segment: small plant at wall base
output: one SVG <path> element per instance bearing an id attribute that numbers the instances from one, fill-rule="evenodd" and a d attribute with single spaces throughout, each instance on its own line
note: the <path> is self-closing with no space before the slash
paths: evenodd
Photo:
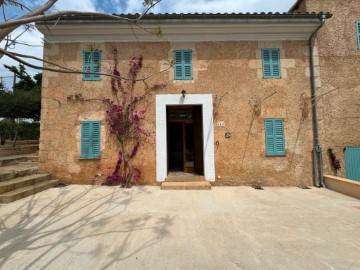
<path id="1" fill-rule="evenodd" d="M 328 151 L 331 161 L 332 167 L 337 171 L 341 169 L 340 161 L 337 159 L 335 154 L 334 154 L 332 149 L 330 149 L 332 148 L 328 149 Z"/>
<path id="2" fill-rule="evenodd" d="M 142 69 L 143 65 L 143 56 L 133 57 L 129 63 L 128 80 L 111 78 L 111 89 L 112 99 L 106 99 L 103 101 L 107 108 L 106 112 L 107 124 L 110 133 L 114 135 L 119 142 L 121 149 L 118 155 L 118 160 L 112 174 L 107 177 L 102 185 L 119 185 L 123 187 L 128 187 L 130 180 L 137 182 L 141 177 L 141 172 L 139 168 L 135 167 L 132 163 L 137 154 L 142 141 L 143 141 L 152 134 L 144 128 L 143 123 L 146 113 L 146 103 L 151 93 L 165 87 L 165 84 L 155 84 L 151 86 L 147 84 L 145 80 L 138 80 L 138 76 Z M 112 69 L 112 74 L 121 77 L 118 65 L 118 54 L 116 49 L 112 50 L 114 63 Z M 142 83 L 142 91 L 140 92 L 140 86 L 137 85 Z"/>

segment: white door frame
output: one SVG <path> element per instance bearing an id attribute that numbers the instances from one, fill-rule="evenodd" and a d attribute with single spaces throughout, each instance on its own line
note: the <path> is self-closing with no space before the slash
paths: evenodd
<path id="1" fill-rule="evenodd" d="M 204 176 L 207 181 L 215 181 L 214 143 L 213 114 L 212 94 L 188 94 L 184 97 L 180 94 L 176 95 L 157 95 L 156 98 L 156 177 L 158 182 L 163 182 L 167 176 L 168 163 L 167 158 L 167 129 L 166 106 L 177 105 L 202 105 L 203 141 Z"/>

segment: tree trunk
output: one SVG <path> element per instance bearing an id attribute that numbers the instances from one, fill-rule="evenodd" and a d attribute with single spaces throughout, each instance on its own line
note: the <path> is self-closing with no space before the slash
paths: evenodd
<path id="1" fill-rule="evenodd" d="M 127 154 L 125 142 L 122 138 L 121 143 L 121 145 L 123 157 L 124 172 L 124 176 L 126 176 L 126 179 L 124 184 L 126 189 L 128 186 L 128 184 L 133 175 L 133 169 L 130 163 L 130 160 Z"/>
<path id="2" fill-rule="evenodd" d="M 15 118 L 11 118 L 12 129 L 13 129 L 14 134 L 13 143 L 13 147 L 17 146 L 16 145 L 16 141 L 18 136 L 18 131 Z"/>
<path id="3" fill-rule="evenodd" d="M 4 145 L 5 143 L 5 136 L 0 135 L 0 145 Z"/>

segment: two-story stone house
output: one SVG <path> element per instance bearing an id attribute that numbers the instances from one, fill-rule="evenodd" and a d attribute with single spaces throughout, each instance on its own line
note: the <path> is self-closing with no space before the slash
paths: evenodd
<path id="1" fill-rule="evenodd" d="M 325 149 L 332 147 L 343 161 L 342 147 L 359 145 L 360 135 L 353 132 L 359 129 L 359 107 L 355 106 L 359 90 L 358 39 L 360 32 L 360 24 L 355 27 L 356 17 L 356 1 L 351 1 L 343 7 L 338 4 L 324 4 L 325 0 L 309 1 L 297 1 L 289 13 L 279 14 L 147 14 L 140 23 L 141 27 L 152 29 L 160 26 L 164 35 L 161 39 L 138 28 L 131 28 L 126 22 L 80 17 L 62 18 L 50 32 L 42 22 L 36 25 L 45 36 L 44 59 L 69 68 L 106 72 L 111 61 L 110 51 L 115 47 L 119 53 L 120 66 L 126 67 L 129 60 L 135 55 L 143 55 L 146 67 L 144 74 L 156 73 L 165 68 L 169 62 L 174 61 L 174 67 L 148 79 L 152 82 L 166 83 L 166 88 L 150 96 L 146 122 L 154 135 L 140 148 L 140 152 L 135 161 L 142 172 L 141 184 L 155 184 L 165 181 L 169 173 L 175 171 L 191 172 L 201 175 L 215 185 L 251 185 L 304 186 L 314 184 L 313 175 L 315 170 L 316 184 L 320 184 L 322 170 L 319 147 L 323 142 L 325 170 L 330 171 Z M 100 101 L 110 95 L 110 78 L 103 76 L 82 74 L 62 74 L 43 71 L 42 111 L 40 150 L 40 170 L 50 172 L 66 183 L 100 184 L 102 176 L 110 174 L 117 160 L 119 148 L 106 127 L 104 107 Z M 67 96 L 79 94 L 92 101 L 79 104 L 67 103 Z M 317 130 L 314 126 L 314 93 L 323 95 L 317 107 Z M 309 51 L 309 41 L 313 36 L 316 40 L 313 50 Z M 352 10 L 353 17 L 343 13 L 343 9 Z M 335 18 L 323 11 L 332 11 Z M 353 19 L 354 25 L 346 22 Z M 353 115 L 348 116 L 350 109 Z"/>

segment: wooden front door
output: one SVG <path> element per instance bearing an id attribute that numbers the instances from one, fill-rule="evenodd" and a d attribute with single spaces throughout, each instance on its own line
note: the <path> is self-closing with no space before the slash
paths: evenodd
<path id="1" fill-rule="evenodd" d="M 202 110 L 202 106 L 194 106 L 193 110 L 194 112 L 193 116 L 194 120 L 194 146 L 195 152 L 194 150 L 195 157 L 194 155 L 195 161 L 195 173 L 202 175 L 204 174 L 203 153 L 203 131 Z"/>
<path id="2" fill-rule="evenodd" d="M 202 106 L 167 106 L 167 128 L 168 162 L 168 171 L 195 173 L 203 176 L 203 143 L 202 137 L 203 133 L 202 128 Z"/>

